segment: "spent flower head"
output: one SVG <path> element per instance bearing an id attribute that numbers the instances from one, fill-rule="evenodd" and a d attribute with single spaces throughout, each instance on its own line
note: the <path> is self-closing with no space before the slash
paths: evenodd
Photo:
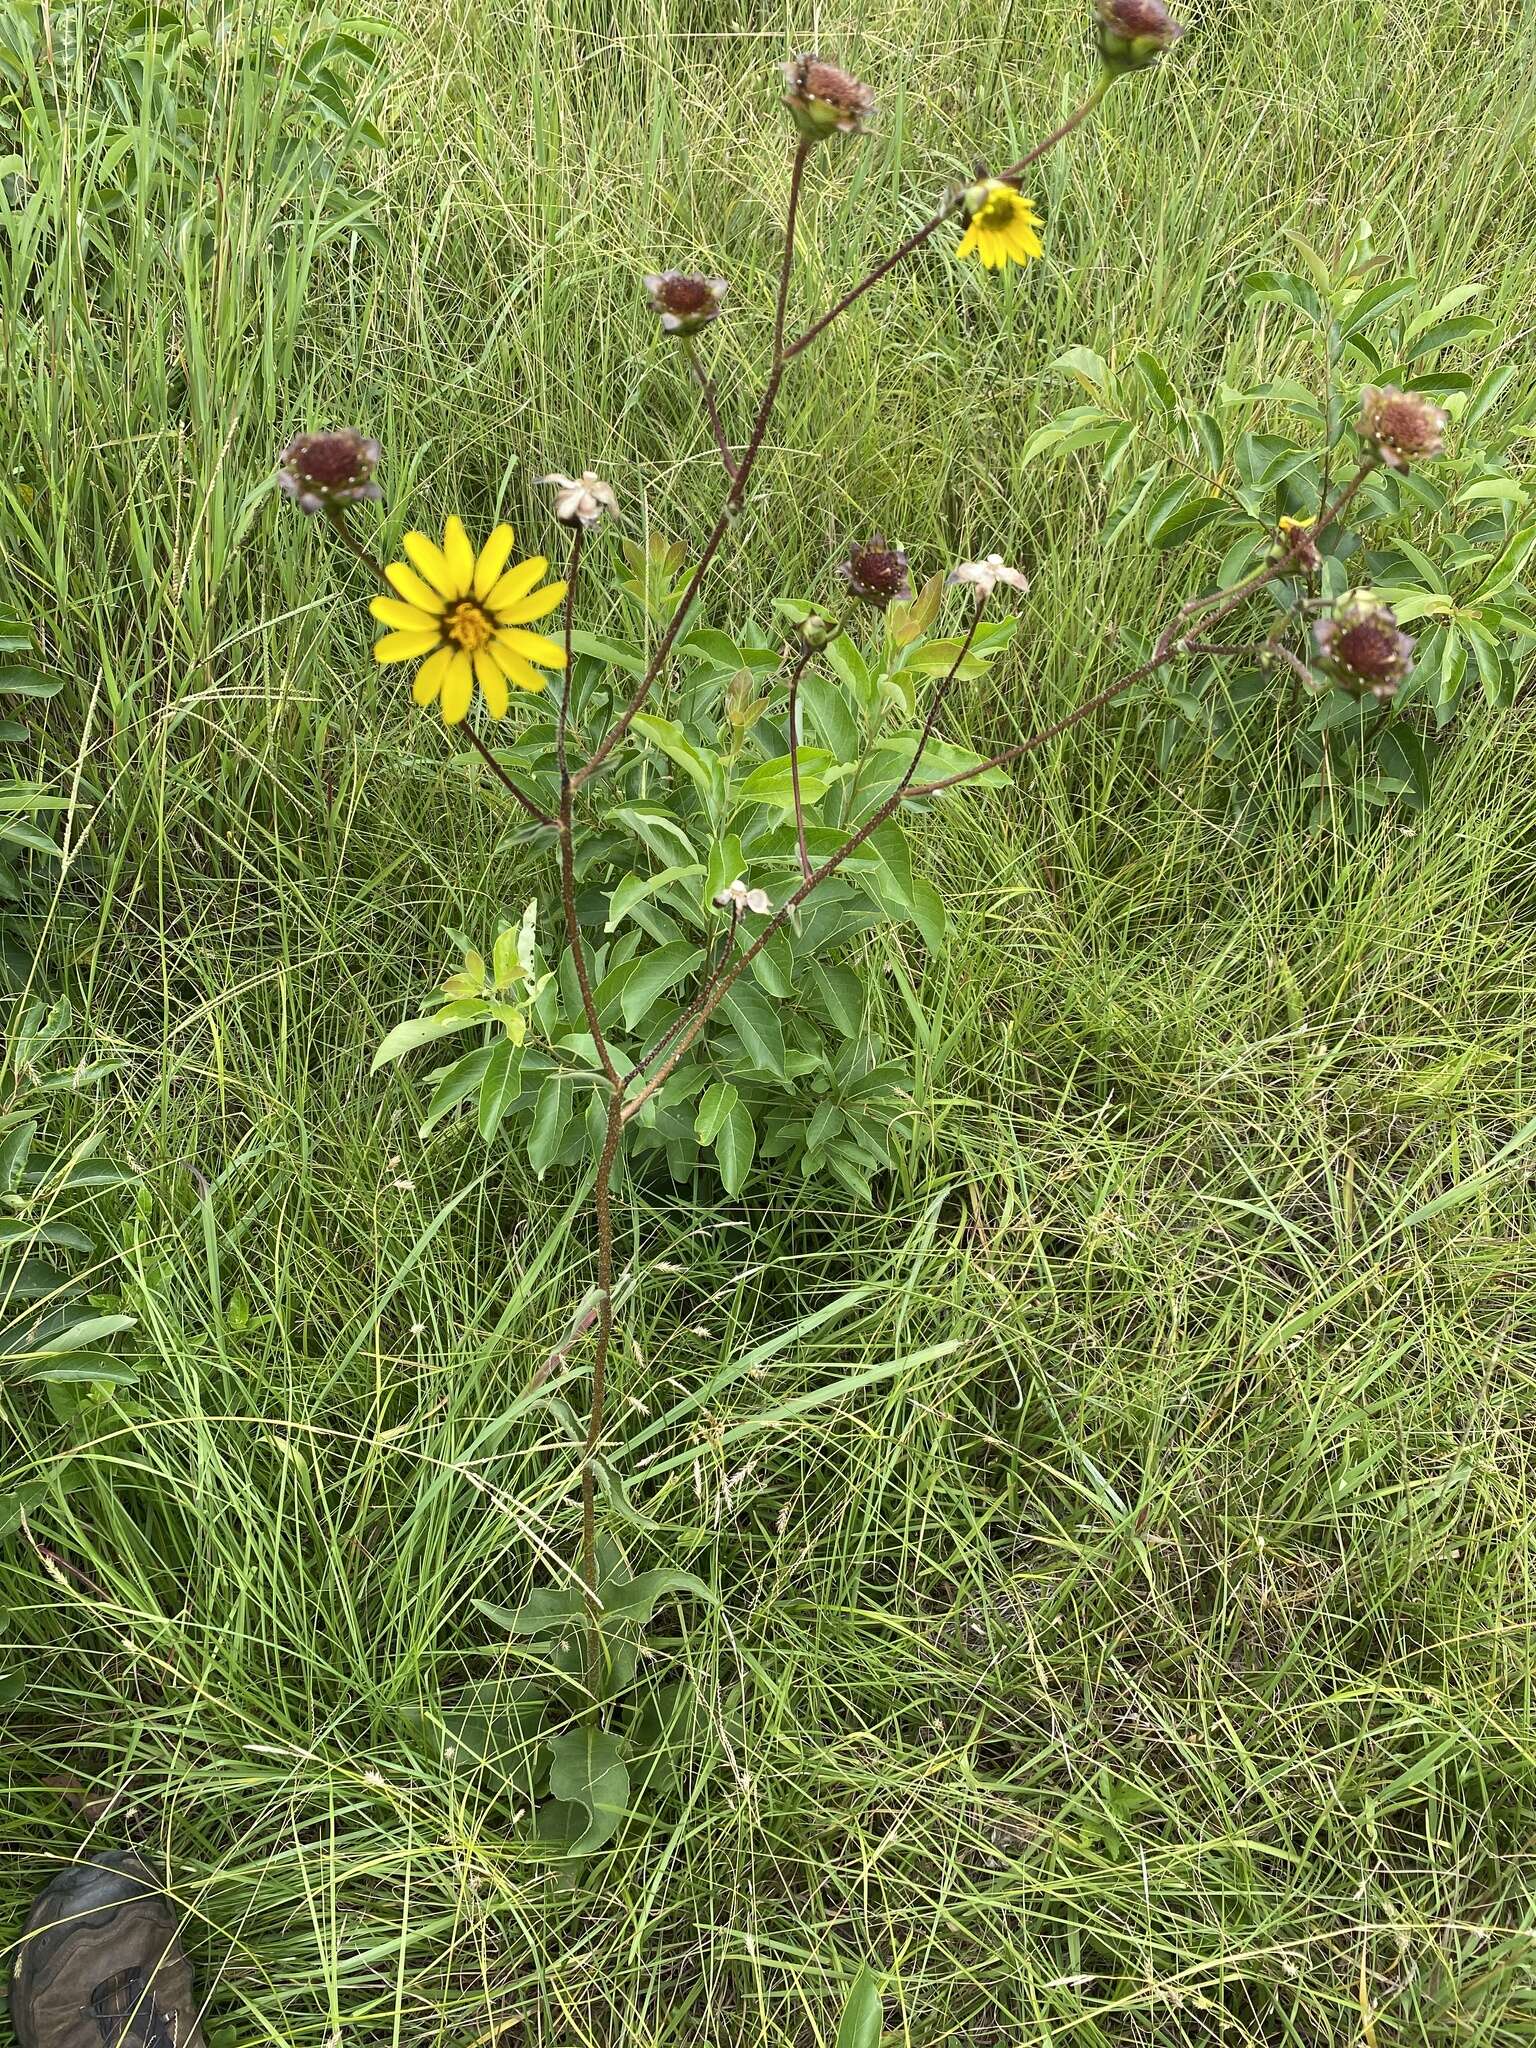
<path id="1" fill-rule="evenodd" d="M 1096 37 L 1099 51 L 1106 69 L 1113 74 L 1150 67 L 1184 32 L 1183 27 L 1172 18 L 1162 0 L 1095 0 Z"/>
<path id="2" fill-rule="evenodd" d="M 738 877 L 713 897 L 713 902 L 717 908 L 732 908 L 738 916 L 748 913 L 765 916 L 772 908 L 771 899 L 763 888 L 750 888 Z"/>
<path id="3" fill-rule="evenodd" d="M 477 554 L 459 517 L 448 518 L 440 547 L 421 532 L 408 532 L 402 541 L 408 561 L 387 564 L 384 574 L 397 595 L 372 599 L 370 610 L 390 630 L 375 645 L 375 658 L 382 664 L 421 661 L 411 690 L 415 702 L 424 708 L 438 702 L 445 724 L 457 724 L 467 715 L 477 683 L 491 717 L 500 718 L 508 710 L 508 684 L 532 694 L 544 690 L 547 680 L 534 667 L 562 669 L 567 659 L 560 643 L 525 628 L 560 604 L 568 586 L 560 581 L 534 589 L 550 565 L 544 557 L 532 557 L 508 569 L 514 534 L 510 525 L 498 525 Z"/>
<path id="4" fill-rule="evenodd" d="M 876 110 L 871 89 L 847 71 L 812 54 L 800 53 L 783 66 L 787 90 L 784 102 L 801 135 L 814 142 L 835 133 L 856 134 Z"/>
<path id="5" fill-rule="evenodd" d="M 877 534 L 866 542 L 854 545 L 845 560 L 837 566 L 836 572 L 852 596 L 883 611 L 894 601 L 911 599 L 912 593 L 907 556 L 902 548 L 888 544 L 883 535 Z"/>
<path id="6" fill-rule="evenodd" d="M 295 435 L 279 457 L 279 486 L 300 511 L 311 515 L 359 502 L 380 500 L 383 494 L 374 474 L 382 454 L 380 443 L 352 428 Z"/>
<path id="7" fill-rule="evenodd" d="M 1285 515 L 1279 519 L 1271 543 L 1268 562 L 1273 566 L 1284 564 L 1293 573 L 1311 574 L 1321 566 L 1321 555 L 1317 544 L 1314 522 Z"/>
<path id="8" fill-rule="evenodd" d="M 1009 183 L 990 177 L 967 188 L 960 202 L 969 224 L 954 253 L 959 260 L 975 254 L 986 269 L 1001 270 L 1011 261 L 1022 266 L 1044 254 L 1038 231 L 1043 223 L 1032 202 Z"/>
<path id="9" fill-rule="evenodd" d="M 1442 453 L 1448 414 L 1420 394 L 1388 388 L 1364 388 L 1356 429 L 1362 442 L 1389 468 L 1406 472 L 1412 462 L 1435 459 Z"/>
<path id="10" fill-rule="evenodd" d="M 978 605 L 990 597 L 998 583 L 1003 583 L 1022 593 L 1027 593 L 1030 587 L 1028 578 L 1022 570 L 1006 564 L 1000 554 L 994 553 L 980 560 L 959 564 L 947 579 L 948 584 L 971 587 Z"/>
<path id="11" fill-rule="evenodd" d="M 561 524 L 589 530 L 598 525 L 604 516 L 617 511 L 617 499 L 612 487 L 589 469 L 576 479 L 556 472 L 539 478 L 539 482 L 555 490 L 554 515 Z"/>
<path id="12" fill-rule="evenodd" d="M 671 270 L 661 273 L 647 274 L 642 281 L 663 332 L 683 338 L 694 334 L 718 317 L 728 290 L 727 281 L 721 278 Z"/>
<path id="13" fill-rule="evenodd" d="M 1336 682 L 1354 695 L 1385 701 L 1394 697 L 1411 667 L 1414 640 L 1401 630 L 1393 610 L 1364 587 L 1345 594 L 1313 628 L 1314 642 L 1320 667 Z"/>

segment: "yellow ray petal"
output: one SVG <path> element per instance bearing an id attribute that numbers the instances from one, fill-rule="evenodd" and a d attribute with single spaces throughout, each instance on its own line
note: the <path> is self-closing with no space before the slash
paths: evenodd
<path id="1" fill-rule="evenodd" d="M 414 701 L 421 707 L 430 706 L 437 698 L 444 678 L 455 657 L 455 649 L 445 646 L 439 648 L 422 663 L 413 681 L 412 694 Z"/>
<path id="2" fill-rule="evenodd" d="M 429 653 L 439 645 L 439 633 L 434 629 L 420 631 L 397 631 L 384 635 L 374 646 L 375 659 L 383 665 L 414 659 Z"/>
<path id="3" fill-rule="evenodd" d="M 454 586 L 449 595 L 462 596 L 469 592 L 473 583 L 475 568 L 475 553 L 461 520 L 456 514 L 446 521 L 442 551 Z"/>
<path id="4" fill-rule="evenodd" d="M 508 709 L 508 696 L 506 680 L 487 650 L 482 649 L 473 656 L 474 673 L 490 715 L 495 719 L 503 717 Z"/>
<path id="5" fill-rule="evenodd" d="M 521 598 L 540 580 L 549 566 L 545 557 L 532 557 L 505 572 L 485 595 L 483 601 L 492 612 Z"/>
<path id="6" fill-rule="evenodd" d="M 545 616 L 556 608 L 565 597 L 568 585 L 563 581 L 557 581 L 532 592 L 516 602 L 499 608 L 495 614 L 499 623 L 505 626 L 521 625 Z"/>
<path id="7" fill-rule="evenodd" d="M 442 598 L 450 598 L 463 594 L 453 586 L 453 579 L 443 553 L 425 534 L 414 530 L 404 534 L 402 544 L 411 562 L 430 587 Z"/>
<path id="8" fill-rule="evenodd" d="M 402 599 L 434 615 L 440 615 L 445 607 L 445 600 L 433 587 L 404 563 L 395 562 L 386 565 L 384 574 Z"/>
<path id="9" fill-rule="evenodd" d="M 445 724 L 455 724 L 463 720 L 469 708 L 473 692 L 473 668 L 469 655 L 460 651 L 455 653 L 445 674 L 441 690 L 441 710 Z"/>
<path id="10" fill-rule="evenodd" d="M 964 259 L 976 253 L 979 245 L 980 233 L 974 219 L 968 226 L 955 252 L 957 259 Z"/>
<path id="11" fill-rule="evenodd" d="M 475 565 L 473 580 L 473 593 L 482 602 L 500 577 L 513 545 L 513 528 L 504 522 L 494 529 L 480 552 Z"/>
<path id="12" fill-rule="evenodd" d="M 370 610 L 373 616 L 383 623 L 408 631 L 438 631 L 438 614 L 429 612 L 418 606 L 398 599 L 375 597 L 370 602 Z"/>
<path id="13" fill-rule="evenodd" d="M 564 649 L 559 643 L 545 636 L 510 627 L 499 627 L 494 637 L 495 643 L 544 667 L 564 668 L 566 661 Z"/>
<path id="14" fill-rule="evenodd" d="M 537 693 L 546 689 L 547 679 L 540 675 L 522 656 L 493 640 L 489 646 L 489 651 L 503 674 L 521 690 L 530 693 Z"/>

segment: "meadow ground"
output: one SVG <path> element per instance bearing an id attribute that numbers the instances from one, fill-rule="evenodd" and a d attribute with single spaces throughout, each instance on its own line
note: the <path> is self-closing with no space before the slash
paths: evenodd
<path id="1" fill-rule="evenodd" d="M 773 62 L 813 39 L 878 86 L 883 119 L 853 158 L 816 165 L 795 295 L 813 311 L 959 167 L 1012 155 L 1064 111 L 1086 74 L 1078 8 L 944 4 L 755 21 L 701 0 L 408 5 L 368 92 L 387 147 L 280 154 L 302 110 L 236 60 L 313 25 L 282 6 L 189 53 L 177 106 L 133 93 L 123 23 L 55 8 L 64 71 L 129 79 L 110 131 L 68 114 L 12 240 L 3 411 L 6 582 L 73 653 L 47 732 L 105 797 L 39 947 L 86 1022 L 81 1054 L 120 1063 L 80 1114 L 146 1191 L 120 1251 L 153 1357 L 131 1403 L 64 1426 L 30 1386 L 4 1391 L 6 1485 L 69 1474 L 0 1553 L 10 1697 L 0 1930 L 93 1826 L 166 1852 L 227 2044 L 830 2044 L 857 1965 L 882 1973 L 888 2039 L 913 2043 L 1505 2045 L 1536 2040 L 1531 1574 L 1536 1282 L 1530 1197 L 1533 782 L 1529 711 L 1469 712 L 1432 812 L 1356 835 L 1312 829 L 1281 773 L 1235 823 L 1217 762 L 1158 769 L 1150 739 L 1120 715 L 1083 727 L 922 842 L 955 915 L 945 955 L 887 946 L 873 969 L 892 1032 L 917 1049 L 918 1134 L 869 1212 L 759 1180 L 740 1205 L 655 1182 L 636 1191 L 617 1407 L 655 1551 L 717 1581 L 719 1606 L 679 1608 L 653 1640 L 705 1702 L 678 1799 L 569 1877 L 528 1851 L 507 1790 L 432 1754 L 415 1719 L 502 1654 L 473 1598 L 515 1601 L 576 1526 L 570 1448 L 525 1393 L 589 1278 L 590 1220 L 578 1189 L 416 1134 L 416 1088 L 366 1071 L 374 1046 L 442 966 L 442 934 L 548 888 L 454 752 L 373 671 L 359 585 L 268 493 L 272 452 L 298 425 L 355 419 L 382 438 L 397 499 L 543 530 L 537 473 L 593 464 L 618 484 L 630 525 L 699 540 L 717 488 L 688 389 L 650 333 L 637 274 L 695 260 L 732 277 L 727 379 L 761 360 L 787 154 Z M 1528 396 L 1533 228 L 1531 10 L 1496 0 L 1206 2 L 1173 64 L 1125 87 L 1043 173 L 1049 259 L 997 288 L 934 254 L 877 291 L 792 378 L 724 579 L 747 602 L 812 588 L 851 527 L 884 526 L 927 568 L 998 545 L 1035 574 L 1017 651 L 962 711 L 975 739 L 1023 732 L 1111 675 L 1117 622 L 1159 620 L 1211 570 L 1200 550 L 1099 549 L 1104 496 L 1089 459 L 1019 470 L 1031 422 L 1061 402 L 1060 351 L 1149 349 L 1198 387 L 1270 350 L 1238 283 L 1297 231 L 1331 247 L 1365 214 L 1432 294 L 1475 281 Z M 798 1397 L 863 1374 L 843 1397 L 792 1415 Z"/>

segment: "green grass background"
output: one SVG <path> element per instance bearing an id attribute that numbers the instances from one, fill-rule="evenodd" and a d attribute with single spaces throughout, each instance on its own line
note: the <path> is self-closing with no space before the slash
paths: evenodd
<path id="1" fill-rule="evenodd" d="M 550 890 L 466 760 L 373 669 L 358 579 L 268 488 L 273 451 L 298 426 L 356 420 L 386 443 L 389 525 L 502 515 L 549 545 L 541 471 L 598 467 L 622 493 L 627 530 L 701 538 L 719 488 L 686 382 L 652 335 L 638 274 L 697 261 L 733 283 L 717 346 L 736 424 L 766 339 L 788 149 L 774 64 L 815 44 L 873 82 L 883 110 L 871 139 L 815 160 L 794 299 L 810 315 L 975 159 L 1015 156 L 1088 81 L 1083 8 L 898 4 L 868 19 L 638 0 L 405 5 L 367 94 L 388 147 L 361 152 L 237 64 L 310 17 L 243 7 L 174 104 L 128 101 L 120 156 L 64 91 L 59 150 L 12 212 L 4 365 L 4 578 L 72 677 L 44 738 L 99 794 L 41 952 L 121 1071 L 84 1109 L 152 1201 L 124 1236 L 130 1298 L 156 1354 L 132 1409 L 64 1426 L 22 1386 L 4 1392 L 7 1479 L 71 1478 L 0 1562 L 11 1705 L 0 1931 L 80 1842 L 140 1839 L 165 1858 L 229 2044 L 830 2044 L 857 1964 L 881 1972 L 889 2039 L 916 2044 L 1512 2044 L 1536 2039 L 1532 1569 L 1531 860 L 1536 834 L 1528 711 L 1468 713 L 1433 811 L 1354 840 L 1308 831 L 1279 773 L 1235 826 L 1217 763 L 1156 772 L 1150 742 L 1113 717 L 1038 756 L 1014 794 L 958 806 L 923 842 L 955 920 L 943 958 L 904 937 L 870 962 L 879 1001 L 918 1063 L 919 1132 L 878 1213 L 840 1213 L 761 1180 L 738 1206 L 651 1186 L 621 1226 L 640 1281 L 623 1324 L 615 1426 L 655 1431 L 622 1467 L 656 1526 L 636 1560 L 691 1563 L 724 1597 L 658 1622 L 656 1669 L 695 1679 L 705 1706 L 682 1802 L 564 1881 L 530 1853 L 496 1788 L 424 1757 L 407 1719 L 502 1657 L 472 1598 L 513 1601 L 574 1544 L 573 1458 L 526 1388 L 591 1276 L 581 1191 L 416 1130 L 416 1089 L 366 1072 L 374 1045 L 442 965 L 442 932 Z M 1097 548 L 1105 499 L 1089 462 L 1019 470 L 1031 425 L 1062 402 L 1061 349 L 1155 350 L 1188 387 L 1306 367 L 1290 326 L 1239 296 L 1294 230 L 1331 249 L 1365 216 L 1432 294 L 1473 280 L 1530 395 L 1532 16 L 1522 5 L 1206 0 L 1173 62 L 1115 90 L 1097 122 L 1041 170 L 1048 260 L 999 286 L 931 252 L 869 297 L 789 379 L 753 500 L 715 585 L 722 622 L 778 592 L 826 595 L 837 543 L 882 526 L 927 570 L 999 546 L 1035 577 L 1015 653 L 963 707 L 969 736 L 1007 741 L 1110 679 L 1120 622 L 1155 623 L 1210 570 L 1199 554 Z M 119 17 L 54 11 L 76 91 L 126 32 Z M 795 1398 L 876 1367 L 884 1376 L 795 1418 Z M 51 1778 L 98 1800 L 89 1830 Z"/>

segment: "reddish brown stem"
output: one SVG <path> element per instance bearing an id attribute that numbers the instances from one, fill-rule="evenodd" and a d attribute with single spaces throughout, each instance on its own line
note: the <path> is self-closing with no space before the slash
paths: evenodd
<path id="1" fill-rule="evenodd" d="M 810 144 L 802 137 L 797 145 L 791 172 L 775 320 L 773 360 L 747 443 L 736 469 L 718 518 L 705 543 L 693 573 L 638 686 L 620 716 L 574 779 L 578 787 L 599 770 L 642 710 L 690 612 L 706 572 L 742 504 L 746 486 L 761 450 L 785 367 L 782 351 L 782 334 L 795 241 L 796 223 L 803 175 Z"/>
<path id="2" fill-rule="evenodd" d="M 683 352 L 700 391 L 707 419 L 728 480 L 734 482 L 737 471 L 724 431 L 712 379 L 699 357 L 694 339 L 690 336 L 683 339 Z"/>
<path id="3" fill-rule="evenodd" d="M 564 648 L 567 661 L 556 719 L 556 747 L 560 789 L 558 821 L 562 907 L 567 940 L 586 1021 L 603 1072 L 612 1087 L 619 1087 L 619 1074 L 601 1026 L 591 982 L 577 915 L 574 834 L 574 786 L 568 763 L 567 736 L 570 697 L 573 625 L 584 533 L 579 525 L 573 528 L 567 572 L 567 585 L 564 613 Z"/>
<path id="4" fill-rule="evenodd" d="M 534 801 L 506 771 L 472 725 L 466 719 L 461 728 L 494 776 L 527 813 L 540 824 L 549 829 L 558 830 L 558 820 Z"/>

